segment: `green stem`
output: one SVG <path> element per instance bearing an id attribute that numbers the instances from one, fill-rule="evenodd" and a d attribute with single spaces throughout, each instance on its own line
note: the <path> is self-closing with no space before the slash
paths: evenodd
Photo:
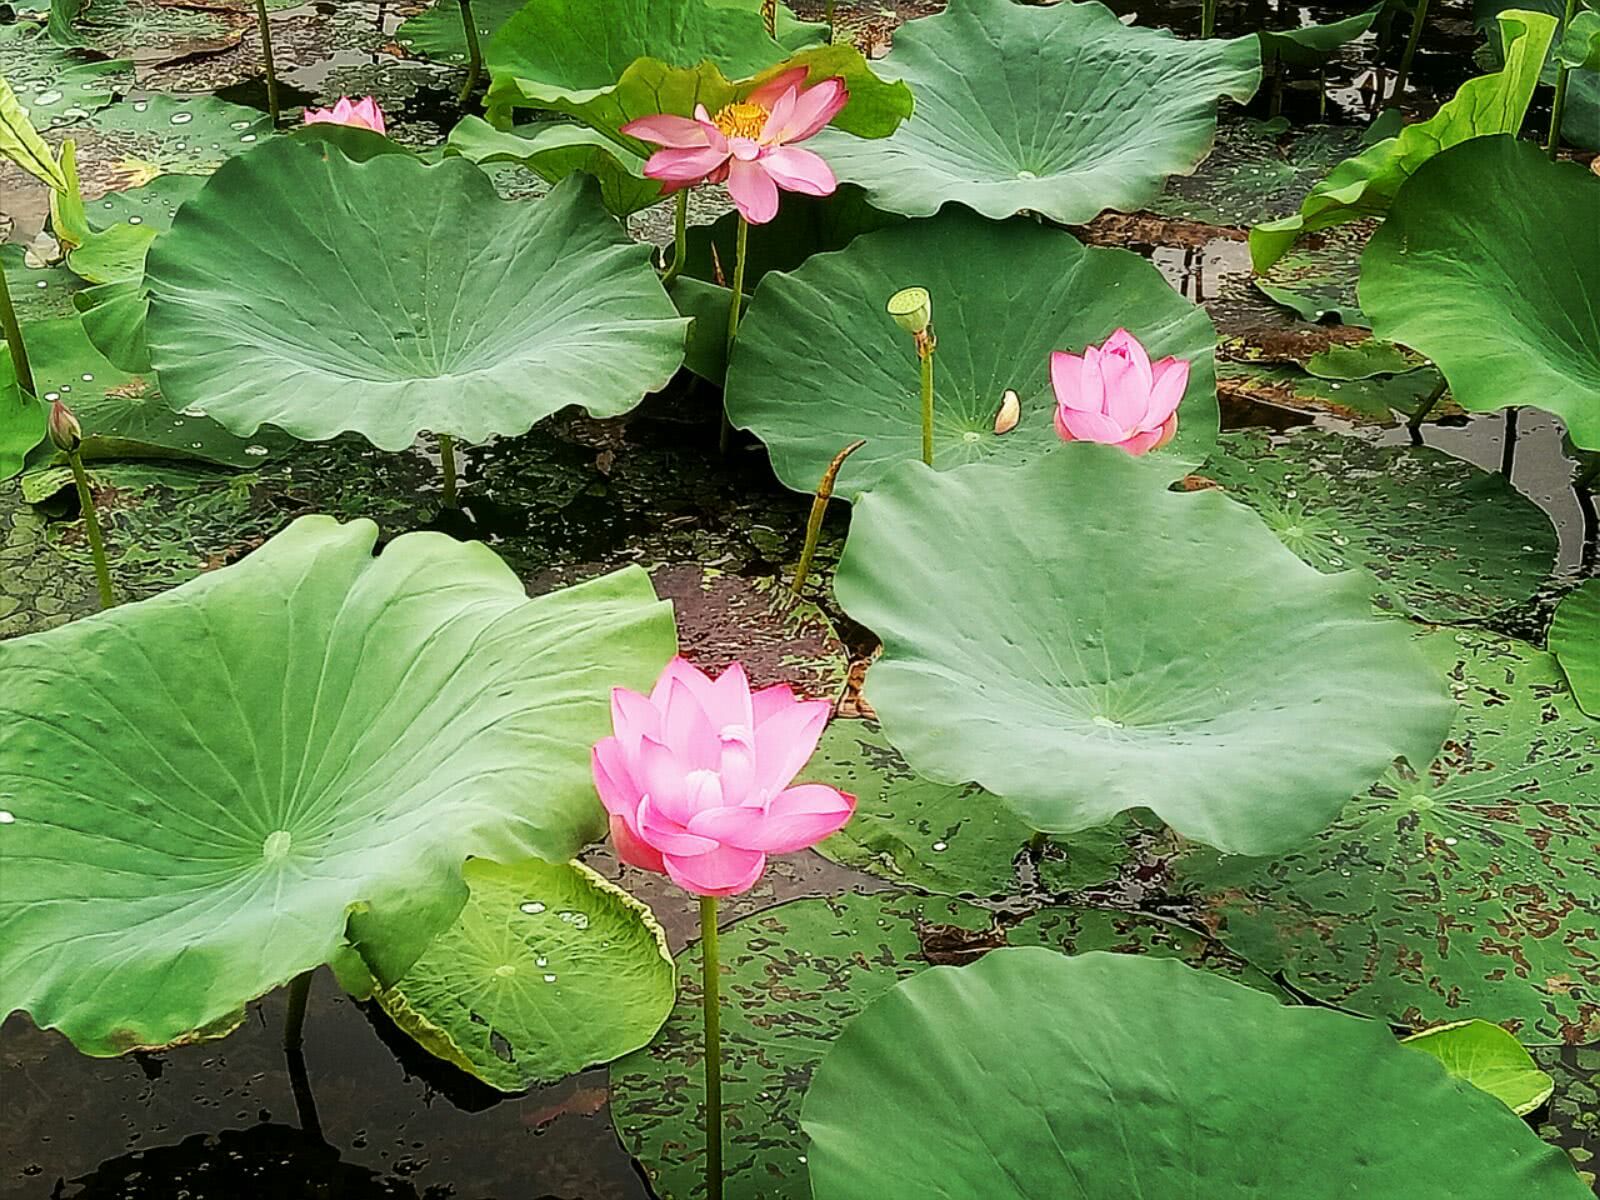
<path id="1" fill-rule="evenodd" d="M 678 191 L 675 198 L 674 231 L 674 251 L 672 260 L 662 278 L 662 286 L 668 286 L 680 275 L 686 262 L 687 246 L 687 223 L 688 189 L 684 188 Z"/>
<path id="2" fill-rule="evenodd" d="M 256 0 L 256 7 L 267 85 L 268 106 L 270 117 L 275 128 L 278 124 L 280 117 L 279 101 L 269 21 L 265 0 Z"/>
<path id="3" fill-rule="evenodd" d="M 718 954 L 717 903 L 716 897 L 700 897 L 700 916 L 703 977 L 702 983 L 705 1044 L 705 1076 L 706 1192 L 707 1200 L 723 1200 L 722 1159 L 721 1049 L 720 1028 L 720 971 Z"/>
<path id="4" fill-rule="evenodd" d="M 1439 401 L 1448 387 L 1447 382 L 1442 376 L 1440 382 L 1427 397 L 1423 400 L 1412 414 L 1408 422 L 1408 429 L 1413 433 L 1419 431 L 1423 422 Z"/>
<path id="5" fill-rule="evenodd" d="M 284 1049 L 291 1052 L 298 1051 L 303 1044 L 303 1031 L 309 993 L 314 971 L 305 971 L 290 981 L 283 1036 Z"/>
<path id="6" fill-rule="evenodd" d="M 1564 63 L 1559 63 L 1552 106 L 1551 122 L 1546 150 L 1550 161 L 1556 161 L 1560 140 L 1560 133 L 1569 82 L 1569 67 Z M 1557 36 L 1563 35 L 1576 16 L 1576 0 L 1567 0 L 1562 24 Z"/>
<path id="7" fill-rule="evenodd" d="M 1047 833 L 1040 831 L 1036 831 L 1029 837 L 1028 848 L 1030 853 L 1036 860 L 1042 857 L 1046 851 L 1049 839 Z"/>
<path id="8" fill-rule="evenodd" d="M 1397 107 L 1401 104 L 1427 15 L 1429 0 L 1417 0 L 1417 7 L 1395 83 L 1388 106 Z"/>
<path id="9" fill-rule="evenodd" d="M 31 397 L 36 397 L 37 391 L 21 330 L 3 272 L 0 272 L 0 322 L 16 376 L 24 392 Z"/>
<path id="10" fill-rule="evenodd" d="M 478 32 L 472 11 L 470 0 L 458 0 L 469 54 L 468 75 L 458 95 L 458 106 L 465 106 L 480 78 L 482 67 L 482 55 Z"/>
<path id="11" fill-rule="evenodd" d="M 88 478 L 82 464 L 81 454 L 76 450 L 71 450 L 67 455 L 74 479 L 96 576 L 101 610 L 109 609 L 116 604 L 101 530 Z"/>
<path id="12" fill-rule="evenodd" d="M 826 0 L 824 17 L 828 32 L 828 41 L 830 45 L 834 42 L 835 6 L 835 0 Z"/>
<path id="13" fill-rule="evenodd" d="M 866 444 L 864 440 L 857 440 L 845 448 L 833 458 L 824 473 L 814 494 L 813 504 L 807 522 L 805 542 L 791 589 L 792 596 L 800 597 L 811 566 L 828 503 L 833 493 L 837 476 L 845 461 L 849 456 Z"/>
<path id="14" fill-rule="evenodd" d="M 1217 4 L 1217 0 L 1203 0 L 1202 9 L 1200 35 L 1202 39 L 1211 37 L 1214 33 Z"/>
<path id="15" fill-rule="evenodd" d="M 450 435 L 440 433 L 438 437 L 438 446 L 441 460 L 442 502 L 447 507 L 454 508 L 458 506 L 457 480 L 457 467 L 454 438 Z"/>
<path id="16" fill-rule="evenodd" d="M 920 355 L 922 447 L 922 461 L 931 467 L 934 460 L 933 425 L 934 403 L 934 348 L 930 345 Z"/>
<path id="17" fill-rule="evenodd" d="M 742 291 L 745 273 L 749 227 L 745 218 L 741 214 L 737 227 L 735 265 L 732 282 L 727 337 L 727 349 L 730 356 L 737 333 L 741 315 Z"/>

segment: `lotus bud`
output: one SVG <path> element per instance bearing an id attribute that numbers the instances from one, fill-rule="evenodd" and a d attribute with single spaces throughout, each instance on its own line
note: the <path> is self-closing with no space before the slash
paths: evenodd
<path id="1" fill-rule="evenodd" d="M 74 415 L 58 398 L 52 404 L 48 418 L 48 433 L 53 444 L 61 451 L 71 453 L 77 451 L 82 441 L 82 432 L 80 424 Z"/>
<path id="2" fill-rule="evenodd" d="M 995 434 L 1004 434 L 1015 428 L 1020 418 L 1020 403 L 1017 391 L 1007 388 L 1003 394 L 1003 401 L 995 420 L 993 429 Z"/>
<path id="3" fill-rule="evenodd" d="M 914 335 L 923 335 L 931 323 L 931 298 L 927 290 L 921 287 L 910 287 L 901 290 L 891 296 L 886 306 L 889 314 L 902 329 Z"/>

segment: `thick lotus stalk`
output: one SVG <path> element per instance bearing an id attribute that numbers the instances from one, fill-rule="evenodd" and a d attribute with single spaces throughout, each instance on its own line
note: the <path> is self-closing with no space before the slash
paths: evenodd
<path id="1" fill-rule="evenodd" d="M 921 394 L 922 461 L 929 466 L 933 465 L 934 354 L 937 342 L 931 323 L 931 298 L 926 289 L 919 287 L 904 288 L 891 296 L 886 307 L 890 315 L 901 328 L 913 335 L 919 362 Z"/>
<path id="2" fill-rule="evenodd" d="M 30 397 L 38 395 L 21 330 L 4 274 L 0 271 L 0 327 L 3 331 L 15 374 L 22 389 Z"/>
<path id="3" fill-rule="evenodd" d="M 440 433 L 437 438 L 441 464 L 442 501 L 447 508 L 458 508 L 458 472 L 455 449 L 455 440 L 451 435 Z"/>
<path id="4" fill-rule="evenodd" d="M 675 197 L 673 257 L 662 277 L 663 286 L 670 285 L 681 273 L 685 264 L 687 251 L 687 212 L 688 190 L 679 190 Z"/>
<path id="5" fill-rule="evenodd" d="M 1397 107 L 1401 104 L 1427 15 L 1429 0 L 1417 0 L 1417 6 L 1412 25 L 1390 98 L 1388 106 Z"/>
<path id="6" fill-rule="evenodd" d="M 1418 437 L 1422 424 L 1435 407 L 1448 388 L 1448 382 L 1441 376 L 1439 383 L 1418 405 L 1408 420 L 1408 430 L 1415 440 Z"/>
<path id="7" fill-rule="evenodd" d="M 721 1095 L 720 978 L 716 896 L 702 896 L 699 901 L 702 961 L 702 998 L 704 1042 L 706 1169 L 706 1194 L 709 1200 L 723 1200 L 722 1144 L 723 1121 Z"/>
<path id="8" fill-rule="evenodd" d="M 96 576 L 101 609 L 114 607 L 115 600 L 101 531 L 90 484 L 81 460 L 82 429 L 74 414 L 58 399 L 52 403 L 47 426 L 51 442 L 67 457 L 74 479 Z"/>
<path id="9" fill-rule="evenodd" d="M 262 44 L 262 54 L 267 86 L 268 109 L 274 127 L 279 123 L 280 112 L 278 91 L 271 37 L 270 24 L 265 0 L 255 0 L 259 34 Z"/>
<path id="10" fill-rule="evenodd" d="M 285 1018 L 283 1046 L 286 1051 L 292 1053 L 298 1052 L 303 1044 L 303 1029 L 313 971 L 306 971 L 295 977 L 290 983 Z"/>
<path id="11" fill-rule="evenodd" d="M 465 106 L 477 84 L 481 74 L 483 61 L 478 31 L 472 10 L 470 0 L 459 0 L 465 38 L 469 53 L 468 74 L 457 97 L 459 105 Z"/>
<path id="12" fill-rule="evenodd" d="M 1201 38 L 1210 38 L 1214 35 L 1217 4 L 1217 0 L 1203 0 L 1200 33 Z"/>
<path id="13" fill-rule="evenodd" d="M 847 458 L 866 444 L 865 439 L 855 441 L 839 452 L 829 464 L 817 487 L 807 523 L 805 542 L 791 589 L 792 594 L 797 597 L 801 594 L 811 566 L 826 510 L 834 489 L 837 476 Z"/>
<path id="14" fill-rule="evenodd" d="M 1567 62 L 1558 58 L 1550 127 L 1546 147 L 1547 154 L 1551 161 L 1555 161 L 1557 157 L 1569 81 L 1570 68 Z M 1577 0 L 1566 0 L 1561 29 L 1563 35 L 1571 28 L 1577 9 Z"/>

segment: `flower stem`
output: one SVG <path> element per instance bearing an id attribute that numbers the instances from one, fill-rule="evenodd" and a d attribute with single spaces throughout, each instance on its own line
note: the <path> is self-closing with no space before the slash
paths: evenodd
<path id="1" fill-rule="evenodd" d="M 731 290 L 727 343 L 728 352 L 730 356 L 737 333 L 741 315 L 742 291 L 745 273 L 749 227 L 747 220 L 741 215 L 737 226 L 735 262 Z"/>
<path id="2" fill-rule="evenodd" d="M 309 970 L 297 976 L 290 982 L 283 1037 L 283 1046 L 286 1051 L 298 1051 L 303 1044 L 303 1030 L 310 988 L 314 972 Z"/>
<path id="3" fill-rule="evenodd" d="M 934 343 L 930 333 L 925 342 L 919 342 L 921 390 L 922 459 L 925 464 L 931 467 L 934 461 L 933 426 L 934 400 Z"/>
<path id="4" fill-rule="evenodd" d="M 687 211 L 688 189 L 679 189 L 675 198 L 674 235 L 674 252 L 673 257 L 662 278 L 663 287 L 669 285 L 681 274 L 685 264 L 687 249 Z"/>
<path id="5" fill-rule="evenodd" d="M 1569 82 L 1569 67 L 1563 62 L 1558 64 L 1548 141 L 1546 147 L 1547 155 L 1551 161 L 1556 161 L 1560 140 L 1560 134 Z M 1576 15 L 1576 0 L 1566 0 L 1563 19 L 1560 31 L 1563 35 L 1570 26 Z"/>
<path id="6" fill-rule="evenodd" d="M 826 0 L 824 19 L 827 27 L 829 44 L 833 44 L 835 36 L 834 30 L 835 22 L 835 0 Z"/>
<path id="7" fill-rule="evenodd" d="M 1414 434 L 1419 431 L 1424 420 L 1434 408 L 1448 387 L 1447 381 L 1441 376 L 1440 382 L 1433 390 L 1418 406 L 1411 415 L 1408 424 L 1408 429 Z"/>
<path id="8" fill-rule="evenodd" d="M 791 590 L 792 596 L 800 596 L 811 566 L 826 510 L 840 469 L 849 456 L 866 444 L 864 440 L 857 440 L 836 455 L 824 473 L 815 492 L 812 507 L 808 518 L 804 545 Z"/>
<path id="9" fill-rule="evenodd" d="M 471 0 L 459 0 L 459 4 L 469 56 L 468 75 L 457 97 L 458 106 L 465 106 L 480 78 L 482 67 L 482 55 L 478 32 L 471 7 Z"/>
<path id="10" fill-rule="evenodd" d="M 0 322 L 16 376 L 24 392 L 30 397 L 36 397 L 37 391 L 21 330 L 3 272 L 0 272 Z"/>
<path id="11" fill-rule="evenodd" d="M 440 433 L 437 438 L 441 462 L 442 494 L 442 502 L 447 507 L 454 508 L 458 506 L 457 482 L 457 467 L 454 438 L 450 435 Z"/>
<path id="12" fill-rule="evenodd" d="M 1398 107 L 1402 102 L 1408 82 L 1410 72 L 1427 16 L 1429 0 L 1417 0 L 1417 6 L 1412 25 L 1397 74 L 1393 90 L 1387 107 Z"/>
<path id="13" fill-rule="evenodd" d="M 720 971 L 718 953 L 717 903 L 716 897 L 702 896 L 700 900 L 700 914 L 703 979 L 702 983 L 705 1045 L 705 1078 L 706 1192 L 707 1200 L 722 1200 L 722 1128 L 720 1006 Z"/>
<path id="14" fill-rule="evenodd" d="M 1200 38 L 1210 38 L 1214 34 L 1217 0 L 1203 0 L 1202 8 Z"/>
<path id="15" fill-rule="evenodd" d="M 96 576 L 101 610 L 109 609 L 116 604 L 102 536 L 94 501 L 88 478 L 82 464 L 81 454 L 76 450 L 70 450 L 67 455 L 74 479 Z"/>
<path id="16" fill-rule="evenodd" d="M 265 0 L 256 0 L 255 5 L 257 14 L 267 86 L 268 107 L 271 120 L 275 128 L 278 124 L 280 117 L 279 99 L 269 21 Z"/>
<path id="17" fill-rule="evenodd" d="M 775 37 L 776 14 L 777 0 L 762 0 L 762 14 L 768 36 Z"/>

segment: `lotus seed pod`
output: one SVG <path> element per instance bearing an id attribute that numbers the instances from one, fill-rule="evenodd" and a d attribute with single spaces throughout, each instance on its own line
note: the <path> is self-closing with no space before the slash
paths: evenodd
<path id="1" fill-rule="evenodd" d="M 931 323 L 931 298 L 927 290 L 921 287 L 910 287 L 901 290 L 890 297 L 886 307 L 889 314 L 902 329 L 911 334 L 920 334 L 926 331 Z"/>

